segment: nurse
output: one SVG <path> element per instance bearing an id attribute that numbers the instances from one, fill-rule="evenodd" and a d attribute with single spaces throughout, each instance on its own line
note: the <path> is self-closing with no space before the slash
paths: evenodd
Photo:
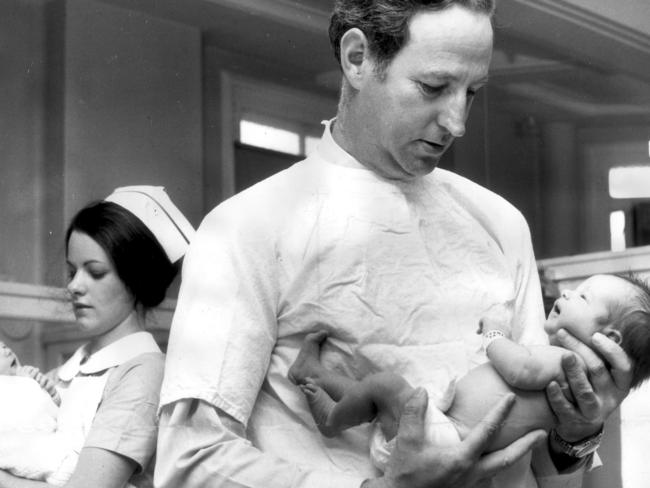
<path id="1" fill-rule="evenodd" d="M 165 357 L 151 334 L 145 331 L 146 313 L 161 303 L 178 269 L 175 265 L 183 255 L 195 230 L 171 201 L 162 187 L 132 186 L 117 189 L 103 201 L 86 206 L 73 219 L 66 233 L 66 253 L 69 281 L 67 287 L 78 327 L 92 337 L 71 358 L 54 372 L 62 399 L 57 428 L 60 440 L 65 439 L 56 474 L 38 482 L 0 471 L 0 488 L 52 486 L 108 488 L 152 486 L 153 463 L 158 426 L 156 413 Z"/>

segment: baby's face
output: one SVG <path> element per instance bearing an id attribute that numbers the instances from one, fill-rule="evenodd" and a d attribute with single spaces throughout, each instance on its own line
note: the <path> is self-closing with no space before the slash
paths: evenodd
<path id="1" fill-rule="evenodd" d="M 610 313 L 616 307 L 629 301 L 636 293 L 634 286 L 628 282 L 615 276 L 607 275 L 594 275 L 583 282 L 574 290 L 568 290 L 563 292 L 561 297 L 556 301 L 545 323 L 545 330 L 549 336 L 550 344 L 559 345 L 556 336 L 558 330 L 562 328 L 586 344 L 591 344 L 591 338 L 594 333 L 601 332 L 605 333 L 610 326 Z"/>
<path id="2" fill-rule="evenodd" d="M 15 370 L 18 364 L 17 358 L 13 351 L 2 342 L 0 342 L 0 374 L 12 374 Z"/>

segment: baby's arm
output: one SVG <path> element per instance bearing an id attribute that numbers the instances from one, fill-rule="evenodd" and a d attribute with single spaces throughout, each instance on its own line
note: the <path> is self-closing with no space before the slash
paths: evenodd
<path id="1" fill-rule="evenodd" d="M 505 337 L 501 337 L 491 341 L 487 347 L 486 353 L 492 364 L 506 382 L 513 387 L 525 390 L 537 390 L 544 389 L 550 381 L 555 380 L 561 385 L 566 383 L 563 371 L 561 367 L 561 357 L 568 352 L 561 348 L 553 346 L 525 346 L 517 343 Z"/>
<path id="2" fill-rule="evenodd" d="M 23 376 L 32 378 L 49 394 L 56 405 L 60 407 L 61 399 L 56 387 L 56 383 L 49 377 L 44 374 L 36 367 L 26 365 L 24 366 L 19 366 L 16 371 L 16 376 Z"/>

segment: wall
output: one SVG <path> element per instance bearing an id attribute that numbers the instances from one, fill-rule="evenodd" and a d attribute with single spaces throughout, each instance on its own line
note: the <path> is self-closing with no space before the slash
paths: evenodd
<path id="1" fill-rule="evenodd" d="M 453 163 L 449 165 L 452 170 L 492 190 L 506 199 L 521 211 L 528 221 L 537 253 L 542 247 L 542 227 L 540 207 L 541 203 L 540 172 L 541 159 L 540 150 L 540 130 L 535 121 L 523 118 L 504 111 L 491 101 L 489 88 L 480 91 L 473 105 L 466 126 L 466 134 L 453 143 Z"/>
<path id="2" fill-rule="evenodd" d="M 43 120 L 45 85 L 45 9 L 42 1 L 4 0 L 0 3 L 0 107 L 0 148 L 0 228 L 0 280 L 7 280 L 37 283 L 41 281 L 42 261 L 40 248 L 41 228 L 40 204 L 42 197 L 42 175 L 44 162 L 44 139 Z M 0 340 L 5 342 L 21 356 L 39 359 L 38 324 L 30 321 L 18 323 L 12 320 L 0 320 Z"/>
<path id="3" fill-rule="evenodd" d="M 88 201 L 102 198 L 118 185 L 151 184 L 165 186 L 172 198 L 196 226 L 203 216 L 202 85 L 202 42 L 200 29 L 88 0 L 3 0 L 0 4 L 0 114 L 0 146 L 2 150 L 0 182 L 0 275 L 2 280 L 62 286 L 65 269 L 63 235 L 66 224 L 74 213 Z M 41 326 L 38 322 L 5 322 L 1 323 L 0 340 L 8 341 L 25 363 L 42 365 Z"/>
<path id="4" fill-rule="evenodd" d="M 0 60 L 2 67 L 0 73 L 0 147 L 2 147 L 0 181 L 0 275 L 1 279 L 34 282 L 39 281 L 39 254 L 38 250 L 40 185 L 39 178 L 44 159 L 43 148 L 43 106 L 45 85 L 44 72 L 44 9 L 40 1 L 27 2 L 16 0 L 0 1 Z"/>
<path id="5" fill-rule="evenodd" d="M 198 224 L 202 216 L 202 153 L 201 34 L 198 29 L 87 0 L 69 0 L 67 4 L 65 58 L 65 136 L 63 194 L 65 223 L 87 201 L 102 197 L 118 186 L 133 184 L 153 184 L 163 186 L 192 223 Z"/>
<path id="6" fill-rule="evenodd" d="M 615 210 L 626 210 L 626 235 L 628 244 L 632 242 L 631 223 L 631 210 L 634 200 L 615 200 L 609 197 L 608 188 L 608 170 L 614 166 L 633 164 L 650 164 L 648 152 L 648 142 L 650 135 L 647 127 L 622 127 L 584 128 L 578 134 L 581 149 L 580 153 L 581 165 L 580 177 L 584 195 L 581 246 L 584 252 L 589 252 L 610 249 L 609 224 L 609 213 Z"/>

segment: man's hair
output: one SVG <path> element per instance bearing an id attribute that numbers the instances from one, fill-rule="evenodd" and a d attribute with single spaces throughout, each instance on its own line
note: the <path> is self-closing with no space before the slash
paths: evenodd
<path id="1" fill-rule="evenodd" d="M 620 332 L 622 337 L 620 345 L 633 362 L 633 373 L 631 385 L 634 389 L 650 377 L 650 288 L 647 282 L 632 273 L 628 274 L 617 274 L 616 276 L 630 283 L 635 289 L 637 293 L 630 300 L 627 305 L 623 304 L 619 309 L 615 311 L 611 322 L 613 327 Z"/>
<path id="2" fill-rule="evenodd" d="M 453 5 L 459 5 L 476 12 L 481 12 L 491 16 L 495 8 L 495 0 L 336 0 L 333 12 L 330 20 L 329 33 L 330 40 L 337 62 L 341 63 L 340 48 L 340 41 L 345 32 L 353 28 L 359 28 L 369 41 L 369 50 L 376 62 L 376 70 L 379 74 L 383 73 L 390 62 L 408 40 L 408 27 L 410 19 L 420 11 L 437 11 L 446 9 Z"/>

